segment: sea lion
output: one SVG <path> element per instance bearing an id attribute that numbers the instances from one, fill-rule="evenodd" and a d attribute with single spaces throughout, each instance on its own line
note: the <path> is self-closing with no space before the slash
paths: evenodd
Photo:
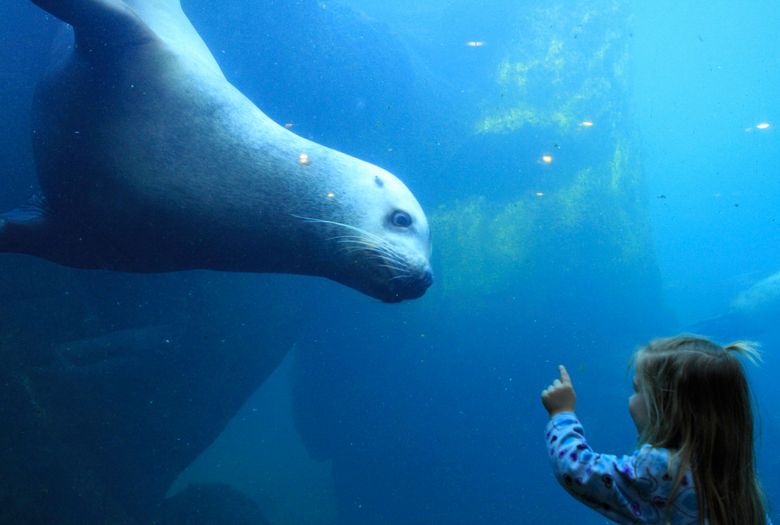
<path id="1" fill-rule="evenodd" d="M 756 282 L 736 295 L 723 314 L 697 323 L 689 327 L 689 331 L 717 337 L 722 339 L 759 338 L 766 338 L 770 334 L 780 334 L 777 320 L 780 316 L 780 271 Z"/>
<path id="2" fill-rule="evenodd" d="M 28 253 L 68 266 L 135 272 L 161 272 L 191 269 L 308 274 L 330 278 L 388 303 L 421 296 L 431 284 L 429 227 L 424 212 L 412 193 L 398 178 L 376 166 L 305 139 L 275 123 L 227 81 L 215 59 L 182 10 L 179 0 L 32 0 L 36 5 L 74 27 L 74 39 L 38 86 L 33 102 L 33 146 L 41 193 L 21 208 L 0 216 L 0 251 Z"/>

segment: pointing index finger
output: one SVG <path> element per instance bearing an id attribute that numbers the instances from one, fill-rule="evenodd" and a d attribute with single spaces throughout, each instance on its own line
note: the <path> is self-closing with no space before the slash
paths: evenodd
<path id="1" fill-rule="evenodd" d="M 569 374 L 564 365 L 559 365 L 560 375 L 560 379 L 562 383 L 567 384 L 571 386 L 572 382 Z"/>

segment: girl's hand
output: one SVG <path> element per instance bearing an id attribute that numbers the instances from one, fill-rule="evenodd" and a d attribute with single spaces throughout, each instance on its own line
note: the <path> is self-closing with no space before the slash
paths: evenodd
<path id="1" fill-rule="evenodd" d="M 566 369 L 563 365 L 559 365 L 560 379 L 555 379 L 541 394 L 542 403 L 551 417 L 560 412 L 574 412 L 576 404 L 576 396 L 571 379 Z"/>

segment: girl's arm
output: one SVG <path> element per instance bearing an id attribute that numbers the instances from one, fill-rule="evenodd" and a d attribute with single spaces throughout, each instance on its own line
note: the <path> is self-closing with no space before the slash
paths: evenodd
<path id="1" fill-rule="evenodd" d="M 669 472 L 669 452 L 665 449 L 654 449 L 646 445 L 629 456 L 622 457 L 595 453 L 586 442 L 582 426 L 573 412 L 560 412 L 551 417 L 546 430 L 546 441 L 555 476 L 564 488 L 577 499 L 614 521 L 625 524 L 650 523 L 662 523 L 666 504 L 673 482 L 673 474 Z M 673 505 L 672 516 L 689 516 L 692 520 L 696 520 L 696 501 L 690 477 L 685 475 Z"/>

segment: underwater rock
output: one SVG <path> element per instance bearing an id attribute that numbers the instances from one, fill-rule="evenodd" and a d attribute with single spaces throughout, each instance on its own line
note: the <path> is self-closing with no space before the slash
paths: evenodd
<path id="1" fill-rule="evenodd" d="M 214 441 L 240 406 L 275 368 L 290 348 L 284 338 L 262 344 L 264 350 L 258 351 L 258 341 L 239 335 L 241 328 L 214 330 L 203 325 L 175 328 L 166 326 L 122 331 L 54 347 L 49 362 L 26 370 L 3 371 L 4 396 L 0 403 L 3 447 L 0 456 L 3 472 L 16 474 L 3 480 L 3 495 L 10 499 L 0 512 L 0 523 L 145 523 L 177 475 Z"/>

